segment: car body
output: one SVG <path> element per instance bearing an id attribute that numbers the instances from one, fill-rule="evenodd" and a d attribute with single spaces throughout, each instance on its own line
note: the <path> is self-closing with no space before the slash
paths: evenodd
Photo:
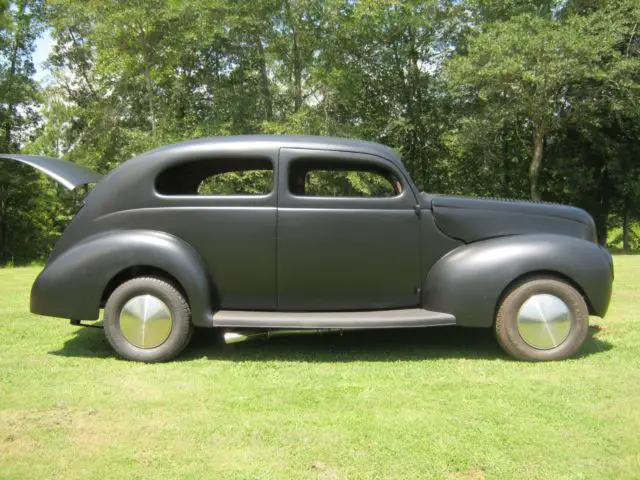
<path id="1" fill-rule="evenodd" d="M 113 326 L 110 339 L 116 351 L 127 358 L 146 361 L 166 360 L 176 355 L 187 343 L 192 327 L 224 327 L 230 341 L 245 339 L 248 332 L 260 335 L 298 331 L 447 326 L 494 328 L 506 296 L 531 281 L 555 282 L 573 290 L 569 298 L 549 287 L 536 290 L 516 306 L 505 337 L 516 335 L 527 344 L 516 353 L 500 342 L 514 357 L 535 360 L 563 358 L 576 352 L 586 337 L 585 315 L 605 316 L 609 303 L 613 276 L 612 257 L 597 243 L 593 219 L 583 210 L 558 204 L 424 194 L 419 191 L 395 151 L 372 142 L 309 136 L 238 136 L 194 140 L 156 149 L 125 162 L 103 178 L 76 164 L 43 157 L 4 155 L 0 158 L 27 163 L 46 172 L 71 189 L 85 183 L 98 182 L 56 246 L 32 288 L 31 311 L 37 314 L 79 320 L 98 320 L 102 307 Z M 110 310 L 109 301 L 122 285 L 137 279 L 158 279 L 173 289 L 166 299 L 143 281 Z M 169 349 L 178 314 L 188 316 L 181 345 Z M 561 349 L 578 322 L 578 346 Z M 563 340 L 534 340 L 552 329 L 556 328 Z M 162 332 L 155 341 L 142 340 L 155 324 Z M 172 306 L 179 296 L 187 311 L 176 313 Z M 151 304 L 156 306 L 155 318 L 142 318 Z M 526 311 L 540 311 L 528 319 Z"/>

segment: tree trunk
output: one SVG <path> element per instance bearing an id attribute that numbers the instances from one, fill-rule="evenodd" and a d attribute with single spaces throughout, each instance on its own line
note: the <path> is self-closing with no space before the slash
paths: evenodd
<path id="1" fill-rule="evenodd" d="M 15 106 L 13 96 L 14 85 L 13 85 L 18 66 L 18 54 L 23 42 L 22 35 L 22 30 L 18 29 L 14 36 L 10 59 L 10 65 L 8 74 L 6 91 L 10 94 L 7 103 L 7 111 L 5 121 L 5 152 L 12 152 L 13 118 L 15 114 Z M 23 17 L 26 7 L 26 2 L 19 2 L 19 11 L 17 15 L 18 20 Z"/>
<path id="2" fill-rule="evenodd" d="M 293 63 L 294 85 L 294 111 L 297 112 L 299 111 L 302 105 L 301 69 L 301 65 L 299 49 L 298 44 L 298 34 L 294 25 L 293 28 Z"/>
<path id="3" fill-rule="evenodd" d="M 415 157 L 414 161 L 415 167 L 413 174 L 422 180 L 420 187 L 428 191 L 430 186 L 430 173 L 428 167 L 428 157 L 425 153 L 426 141 L 428 137 L 424 123 L 423 112 L 428 102 L 424 102 L 422 86 L 423 79 L 420 72 L 420 55 L 416 43 L 416 31 L 409 25 L 406 32 L 406 41 L 409 48 L 408 52 L 407 73 L 407 89 L 408 87 L 407 98 L 411 105 L 410 116 L 410 121 L 414 127 L 411 130 L 411 140 Z"/>
<path id="4" fill-rule="evenodd" d="M 628 252 L 630 249 L 630 212 L 629 203 L 627 199 L 625 199 L 624 209 L 623 224 L 623 251 Z"/>
<path id="5" fill-rule="evenodd" d="M 6 246 L 6 203 L 4 199 L 0 199 L 0 267 L 6 264 L 7 257 Z"/>
<path id="6" fill-rule="evenodd" d="M 598 207 L 593 216 L 596 226 L 598 241 L 601 245 L 606 246 L 608 235 L 608 222 L 610 207 L 610 196 L 612 187 L 608 176 L 608 172 L 604 164 L 604 159 L 600 159 L 597 165 L 598 170 L 600 173 L 597 184 Z"/>
<path id="7" fill-rule="evenodd" d="M 267 121 L 271 121 L 273 116 L 273 111 L 269 79 L 267 70 L 267 66 L 265 54 L 261 39 L 259 35 L 256 35 L 256 42 L 258 49 L 262 88 L 265 105 L 265 118 Z"/>
<path id="8" fill-rule="evenodd" d="M 394 64 L 404 108 L 404 118 L 409 125 L 415 126 L 415 119 L 413 90 L 411 85 L 410 70 L 407 66 L 406 60 L 395 44 L 393 54 Z M 403 161 L 405 166 L 409 171 L 416 182 L 420 184 L 417 186 L 421 189 L 428 187 L 422 182 L 418 182 L 418 175 L 423 175 L 419 170 L 418 161 L 418 156 L 416 150 L 416 138 L 413 131 L 404 132 L 402 136 L 403 152 Z"/>
<path id="9" fill-rule="evenodd" d="M 152 134 L 155 134 L 156 126 L 154 108 L 153 92 L 153 88 L 150 73 L 148 62 L 145 62 L 144 71 L 145 80 L 147 88 L 148 98 L 148 106 L 150 122 Z"/>
<path id="10" fill-rule="evenodd" d="M 6 115 L 4 132 L 5 136 L 4 140 L 5 146 L 5 152 L 12 152 L 13 150 L 11 141 L 12 135 L 13 119 L 14 111 L 14 107 L 12 103 L 7 104 L 7 113 Z"/>
<path id="11" fill-rule="evenodd" d="M 504 198 L 509 198 L 511 185 L 510 184 L 510 167 L 508 145 L 507 143 L 508 129 L 506 121 L 504 121 L 503 124 L 501 139 L 501 143 L 502 167 L 502 194 Z"/>
<path id="12" fill-rule="evenodd" d="M 596 230 L 598 242 L 600 245 L 605 246 L 607 245 L 608 231 L 608 226 L 607 222 L 608 220 L 609 208 L 608 201 L 605 201 L 605 203 L 601 205 L 602 210 L 599 213 L 594 219 L 596 226 Z"/>
<path id="13" fill-rule="evenodd" d="M 299 38 L 298 31 L 295 20 L 295 0 L 286 1 L 286 8 L 292 32 L 292 63 L 294 87 L 294 112 L 298 112 L 302 105 L 302 89 L 301 84 L 302 70 L 299 46 Z"/>
<path id="14" fill-rule="evenodd" d="M 531 193 L 532 200 L 541 200 L 541 194 L 538 187 L 539 174 L 543 156 L 544 138 L 544 133 L 542 129 L 537 126 L 534 132 L 534 138 L 533 142 L 534 150 L 533 157 L 530 165 L 529 174 Z"/>

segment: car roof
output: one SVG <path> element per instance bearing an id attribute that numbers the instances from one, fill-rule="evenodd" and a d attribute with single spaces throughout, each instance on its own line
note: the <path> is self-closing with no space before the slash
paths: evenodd
<path id="1" fill-rule="evenodd" d="M 237 136 L 201 138 L 163 146 L 134 157 L 118 166 L 99 182 L 86 199 L 85 205 L 96 211 L 95 215 L 126 209 L 136 205 L 151 205 L 153 188 L 156 176 L 167 168 L 196 157 L 211 156 L 213 161 L 218 154 L 227 161 L 235 159 L 233 152 L 241 153 L 238 158 L 263 154 L 268 151 L 274 152 L 281 148 L 291 148 L 338 151 L 369 154 L 383 158 L 409 177 L 397 153 L 388 147 L 372 142 L 331 137 L 294 135 L 241 135 Z"/>
<path id="2" fill-rule="evenodd" d="M 396 164 L 402 165 L 399 155 L 395 150 L 381 144 L 369 141 L 344 138 L 307 135 L 236 135 L 220 137 L 205 137 L 172 144 L 160 147 L 143 154 L 142 156 L 155 155 L 162 153 L 166 154 L 177 153 L 195 147 L 208 146 L 213 154 L 218 146 L 220 149 L 236 145 L 246 151 L 257 150 L 265 146 L 288 148 L 322 149 L 329 150 L 368 153 L 384 157 Z"/>

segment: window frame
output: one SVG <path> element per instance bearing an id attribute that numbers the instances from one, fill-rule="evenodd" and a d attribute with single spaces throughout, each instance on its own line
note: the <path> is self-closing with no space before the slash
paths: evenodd
<path id="1" fill-rule="evenodd" d="M 390 161 L 382 157 L 365 153 L 328 150 L 293 148 L 281 148 L 279 159 L 278 200 L 278 206 L 282 208 L 312 208 L 355 209 L 359 208 L 376 209 L 399 209 L 414 208 L 418 202 L 411 187 L 407 176 Z M 342 162 L 349 165 L 362 164 L 364 170 L 386 170 L 396 177 L 401 184 L 402 190 L 400 194 L 390 197 L 342 197 L 320 196 L 307 196 L 295 195 L 290 189 L 290 172 L 292 164 L 306 161 L 313 163 L 319 163 L 326 161 L 335 164 Z"/>
<path id="2" fill-rule="evenodd" d="M 319 172 L 326 173 L 337 173 L 341 172 L 346 174 L 353 173 L 366 173 L 379 176 L 381 179 L 386 181 L 391 191 L 390 195 L 373 196 L 359 195 L 315 195 L 294 193 L 291 188 L 292 174 L 292 170 L 298 164 L 304 163 L 306 161 L 297 159 L 290 162 L 289 167 L 288 185 L 289 191 L 293 196 L 300 197 L 329 198 L 333 199 L 340 198 L 358 198 L 362 199 L 383 198 L 393 198 L 401 195 L 403 190 L 396 192 L 396 187 L 393 181 L 385 176 L 385 173 L 389 173 L 392 178 L 398 180 L 402 186 L 400 180 L 395 173 L 387 169 L 381 168 L 368 168 L 361 162 L 345 162 L 343 167 L 339 162 L 335 162 L 326 161 L 326 165 L 323 165 L 323 161 L 319 161 L 317 165 L 310 166 L 301 170 L 305 189 L 306 190 L 308 176 L 313 173 Z"/>
<path id="3" fill-rule="evenodd" d="M 267 151 L 258 153 L 254 151 L 248 152 L 240 152 L 236 150 L 224 151 L 214 153 L 206 152 L 200 154 L 182 155 L 155 172 L 153 179 L 153 187 L 154 197 L 160 202 L 160 206 L 180 206 L 187 205 L 200 206 L 257 207 L 276 207 L 279 184 L 278 152 L 275 148 L 273 151 Z M 257 160 L 269 162 L 272 167 L 273 177 L 273 185 L 271 190 L 268 194 L 258 195 L 209 195 L 189 194 L 174 194 L 162 193 L 158 188 L 158 179 L 169 170 L 193 162 L 235 161 L 239 162 Z M 198 187 L 202 181 L 212 175 L 207 175 L 199 182 Z"/>
<path id="4" fill-rule="evenodd" d="M 198 193 L 204 182 L 217 176 L 231 173 L 250 172 L 271 172 L 271 187 L 269 191 L 265 193 L 250 194 L 252 193 L 243 193 L 239 194 L 235 193 L 229 194 L 205 194 L 197 193 L 197 196 L 208 197 L 265 197 L 269 195 L 274 191 L 276 182 L 274 169 L 265 169 L 249 168 L 240 170 L 238 169 L 230 170 L 219 172 L 206 176 L 198 184 L 197 191 Z"/>

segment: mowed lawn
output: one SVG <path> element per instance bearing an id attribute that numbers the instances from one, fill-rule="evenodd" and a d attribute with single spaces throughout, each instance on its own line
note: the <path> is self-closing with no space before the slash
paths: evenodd
<path id="1" fill-rule="evenodd" d="M 489 331 L 434 329 L 289 337 L 225 347 L 209 331 L 199 332 L 186 353 L 174 363 L 149 365 L 114 359 L 101 330 L 70 326 L 66 320 L 38 317 L 28 313 L 29 290 L 38 268 L 0 269 L 0 478 L 60 478 L 67 479 L 118 478 L 170 479 L 179 478 L 245 479 L 312 478 L 441 478 L 446 479 L 529 478 L 640 478 L 640 256 L 617 256 L 614 296 L 607 319 L 593 319 L 589 339 L 578 358 L 556 363 L 530 364 L 509 360 L 500 350 Z"/>

